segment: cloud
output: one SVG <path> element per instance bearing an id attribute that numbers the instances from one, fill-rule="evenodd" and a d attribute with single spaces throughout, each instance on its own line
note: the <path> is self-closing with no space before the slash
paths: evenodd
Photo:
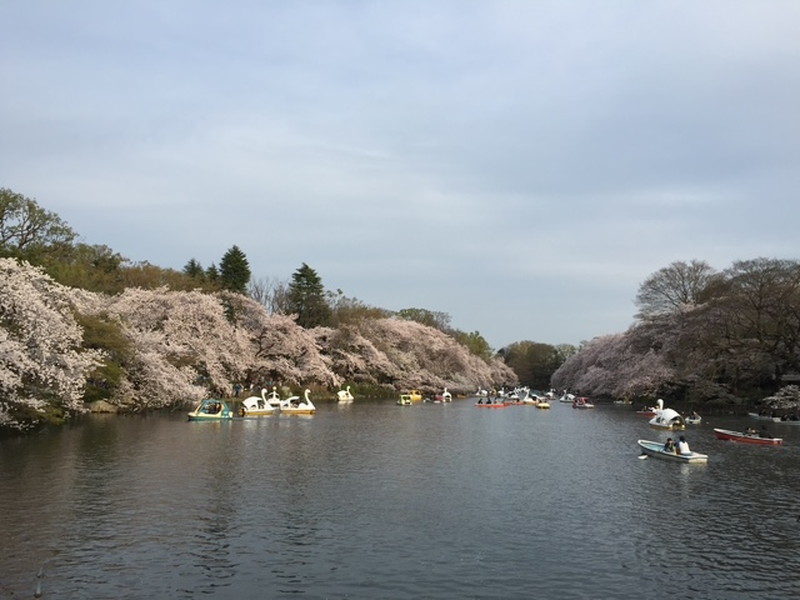
<path id="1" fill-rule="evenodd" d="M 147 2 L 125 5 L 80 1 L 65 6 L 14 2 L 0 9 L 8 32 L 0 42 L 0 73 L 8 91 L 0 97 L 0 182 L 58 213 L 91 243 L 105 243 L 129 258 L 180 269 L 191 257 L 210 265 L 235 243 L 246 252 L 256 277 L 287 278 L 304 261 L 317 270 L 327 285 L 370 304 L 396 309 L 413 306 L 448 312 L 458 328 L 481 331 L 495 348 L 519 339 L 571 343 L 623 329 L 633 320 L 635 289 L 648 275 L 675 260 L 701 259 L 723 269 L 734 260 L 763 256 L 794 258 L 798 146 L 800 6 L 783 2 L 515 2 L 347 2 L 273 3 Z"/>

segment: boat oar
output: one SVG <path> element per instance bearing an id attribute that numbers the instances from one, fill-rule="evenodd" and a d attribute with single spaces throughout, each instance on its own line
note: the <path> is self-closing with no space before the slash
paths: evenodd
<path id="1" fill-rule="evenodd" d="M 647 458 L 648 455 L 644 452 L 642 452 L 638 457 L 638 459 L 642 460 Z"/>

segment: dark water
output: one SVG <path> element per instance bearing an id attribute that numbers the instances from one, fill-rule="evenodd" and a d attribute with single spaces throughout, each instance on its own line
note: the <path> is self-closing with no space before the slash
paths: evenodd
<path id="1" fill-rule="evenodd" d="M 275 416 L 224 423 L 190 423 L 181 415 L 94 418 L 60 431 L 0 442 L 0 598 L 31 598 L 39 585 L 43 598 L 438 598 L 795 598 L 800 596 L 800 426 L 772 425 L 787 441 L 783 447 L 753 447 L 715 440 L 710 427 L 742 428 L 748 418 L 720 417 L 686 432 L 693 449 L 710 454 L 708 465 L 683 465 L 638 458 L 637 438 L 666 439 L 628 408 L 607 406 L 581 412 L 559 403 L 548 412 L 521 405 L 499 410 L 476 409 L 468 399 L 445 405 L 396 406 L 393 402 L 340 406 L 328 404 L 312 417 Z"/>

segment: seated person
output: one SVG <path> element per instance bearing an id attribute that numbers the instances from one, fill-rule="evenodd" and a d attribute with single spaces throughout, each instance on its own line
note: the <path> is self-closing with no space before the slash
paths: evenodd
<path id="1" fill-rule="evenodd" d="M 680 436 L 678 443 L 678 453 L 682 455 L 688 455 L 692 454 L 687 441 L 684 436 Z"/>
<path id="2" fill-rule="evenodd" d="M 672 438 L 668 438 L 665 444 L 664 445 L 664 451 L 669 452 L 676 452 L 676 447 L 674 442 Z"/>

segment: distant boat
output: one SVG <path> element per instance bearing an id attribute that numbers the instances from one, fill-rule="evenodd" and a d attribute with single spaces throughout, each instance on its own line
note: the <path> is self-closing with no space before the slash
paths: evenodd
<path id="1" fill-rule="evenodd" d="M 663 403 L 663 399 L 658 399 L 656 405 L 657 406 L 643 408 L 637 411 L 637 414 L 648 417 L 655 417 L 664 407 Z"/>
<path id="2" fill-rule="evenodd" d="M 398 402 L 398 404 L 409 404 L 422 401 L 423 398 L 421 393 L 417 390 L 413 390 L 409 393 L 401 394 L 400 399 L 403 402 Z"/>
<path id="3" fill-rule="evenodd" d="M 761 420 L 768 420 L 774 422 L 781 422 L 781 418 L 779 416 L 775 416 L 771 415 L 752 412 L 749 412 L 748 415 L 753 418 Z"/>
<path id="4" fill-rule="evenodd" d="M 222 400 L 209 398 L 204 400 L 192 411 L 188 413 L 188 420 L 193 421 L 221 420 L 233 418 L 233 412 L 229 407 L 226 402 Z"/>
<path id="5" fill-rule="evenodd" d="M 337 393 L 338 403 L 347 403 L 351 402 L 355 399 L 350 391 L 350 387 L 349 384 L 345 390 L 339 390 Z"/>
<path id="6" fill-rule="evenodd" d="M 573 399 L 572 407 L 576 409 L 585 409 L 594 408 L 595 406 L 588 397 L 578 397 Z"/>
<path id="7" fill-rule="evenodd" d="M 713 430 L 717 439 L 737 442 L 760 445 L 783 445 L 783 438 L 765 437 L 758 433 L 749 433 L 716 428 Z"/>
<path id="8" fill-rule="evenodd" d="M 493 401 L 482 402 L 480 401 L 474 404 L 475 407 L 490 408 L 505 408 L 511 405 L 507 403 L 502 401 L 497 401 L 491 402 Z"/>

